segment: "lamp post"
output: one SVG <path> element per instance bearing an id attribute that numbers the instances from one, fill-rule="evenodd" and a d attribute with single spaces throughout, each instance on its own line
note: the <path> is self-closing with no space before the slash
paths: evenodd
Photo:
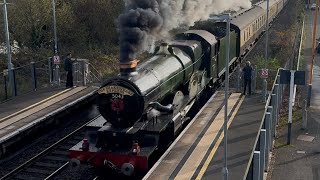
<path id="1" fill-rule="evenodd" d="M 11 53 L 10 37 L 8 24 L 7 9 L 7 4 L 6 0 L 3 0 L 3 12 L 4 16 L 5 34 L 6 38 L 7 54 L 8 73 L 9 75 L 9 85 L 11 86 L 12 92 L 13 95 L 16 96 L 16 92 L 14 87 L 13 72 L 13 67 Z"/>
<path id="2" fill-rule="evenodd" d="M 229 58 L 230 52 L 230 13 L 227 13 L 224 17 L 227 22 L 226 25 L 226 35 L 227 39 L 226 48 L 226 55 L 225 64 L 226 62 L 225 69 L 226 69 L 225 76 L 225 95 L 224 104 L 225 108 L 224 117 L 224 166 L 222 170 L 223 176 L 224 176 L 224 180 L 228 180 L 228 172 L 227 161 L 228 141 L 228 135 L 227 131 L 228 131 L 227 127 L 228 119 L 228 105 L 229 87 L 229 62 L 230 56 Z"/>
<path id="3" fill-rule="evenodd" d="M 312 85 L 313 67 L 313 63 L 315 55 L 315 44 L 317 25 L 317 18 L 318 14 L 319 0 L 316 0 L 316 6 L 314 18 L 313 27 L 312 45 L 312 56 L 311 54 L 309 65 L 310 63 L 309 78 L 309 84 L 307 90 L 307 105 L 309 108 L 311 101 Z"/>
<path id="4" fill-rule="evenodd" d="M 268 50 L 269 32 L 268 34 L 269 30 L 269 0 L 267 0 L 267 6 L 266 23 L 266 36 L 265 53 L 265 57 L 264 68 L 267 69 L 268 54 Z M 267 80 L 265 77 L 263 80 L 263 86 L 262 97 L 263 102 L 266 102 L 267 92 Z"/>
<path id="5" fill-rule="evenodd" d="M 56 3 L 55 1 L 57 0 L 52 0 L 53 16 L 53 23 L 54 39 L 54 58 L 53 58 L 55 66 L 55 79 L 58 85 L 60 85 L 60 75 L 59 71 L 60 71 L 59 69 L 60 59 L 58 55 L 58 45 L 57 40 L 58 42 L 57 38 L 56 17 Z"/>
<path id="6" fill-rule="evenodd" d="M 56 8 L 55 0 L 52 0 L 53 14 L 53 26 L 54 30 L 53 28 L 54 32 L 54 54 L 57 55 L 58 55 L 57 41 L 57 37 L 56 22 L 56 11 L 55 6 Z"/>

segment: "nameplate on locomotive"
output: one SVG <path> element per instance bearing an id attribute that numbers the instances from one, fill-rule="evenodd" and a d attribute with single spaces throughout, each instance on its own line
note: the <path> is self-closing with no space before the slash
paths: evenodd
<path id="1" fill-rule="evenodd" d="M 115 93 L 129 96 L 133 96 L 134 94 L 135 93 L 130 90 L 126 88 L 119 86 L 106 86 L 102 88 L 101 87 L 98 91 L 98 94 L 115 94 Z"/>

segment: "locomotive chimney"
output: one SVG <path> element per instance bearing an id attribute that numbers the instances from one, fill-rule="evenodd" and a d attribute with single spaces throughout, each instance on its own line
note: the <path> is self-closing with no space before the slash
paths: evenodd
<path id="1" fill-rule="evenodd" d="M 169 47 L 168 43 L 164 42 L 159 46 L 159 49 L 156 54 L 170 55 L 171 53 L 169 51 Z"/>
<path id="2" fill-rule="evenodd" d="M 135 60 L 130 60 L 126 62 L 121 62 L 119 63 L 120 67 L 120 73 L 122 77 L 132 77 L 138 74 L 136 70 L 136 68 L 138 64 L 139 60 L 133 59 Z"/>

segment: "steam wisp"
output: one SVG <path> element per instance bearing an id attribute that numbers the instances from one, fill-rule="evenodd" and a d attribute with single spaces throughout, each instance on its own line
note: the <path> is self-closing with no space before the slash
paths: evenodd
<path id="1" fill-rule="evenodd" d="M 228 10 L 237 11 L 243 8 L 251 8 L 251 0 L 124 0 L 126 5 L 124 13 L 120 15 L 118 21 L 119 21 L 120 43 L 120 63 L 127 63 L 127 62 L 135 59 L 138 52 L 139 53 L 148 50 L 153 44 L 155 40 L 167 37 L 170 30 L 171 30 L 182 25 L 187 26 L 192 26 L 196 21 L 208 19 L 211 14 L 219 14 Z"/>

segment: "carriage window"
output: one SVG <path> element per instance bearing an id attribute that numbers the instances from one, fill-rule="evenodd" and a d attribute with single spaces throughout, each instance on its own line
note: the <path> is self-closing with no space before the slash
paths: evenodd
<path id="1" fill-rule="evenodd" d="M 259 19 L 259 25 L 261 28 L 261 16 Z"/>
<path id="2" fill-rule="evenodd" d="M 246 29 L 246 40 L 248 40 L 248 29 Z"/>

